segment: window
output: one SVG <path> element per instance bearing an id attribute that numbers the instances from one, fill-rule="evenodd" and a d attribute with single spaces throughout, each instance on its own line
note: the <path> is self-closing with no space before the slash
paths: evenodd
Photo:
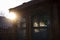
<path id="1" fill-rule="evenodd" d="M 25 17 L 21 17 L 20 19 L 19 17 L 18 25 L 16 26 L 18 26 L 17 30 L 18 40 L 25 40 L 26 34 L 26 18 Z"/>

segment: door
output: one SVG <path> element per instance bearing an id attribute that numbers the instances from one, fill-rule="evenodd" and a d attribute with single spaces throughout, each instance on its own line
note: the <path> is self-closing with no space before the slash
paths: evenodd
<path id="1" fill-rule="evenodd" d="M 35 15 L 31 16 L 32 21 L 31 19 L 31 26 L 32 32 L 31 30 L 32 36 L 32 40 L 48 40 L 48 30 L 50 22 L 49 20 L 49 16 L 47 15 Z"/>

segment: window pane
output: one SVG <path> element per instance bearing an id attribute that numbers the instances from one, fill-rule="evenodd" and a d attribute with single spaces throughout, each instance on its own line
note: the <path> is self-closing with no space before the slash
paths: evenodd
<path id="1" fill-rule="evenodd" d="M 33 18 L 33 27 L 38 27 L 38 18 L 39 17 L 35 16 Z"/>
<path id="2" fill-rule="evenodd" d="M 23 27 L 25 28 L 26 27 L 26 23 L 23 23 L 22 26 Z"/>
<path id="3" fill-rule="evenodd" d="M 43 22 L 41 20 L 40 25 L 40 27 L 46 27 L 47 25 Z"/>
<path id="4" fill-rule="evenodd" d="M 38 27 L 38 23 L 36 22 L 34 22 L 33 26 L 36 27 Z"/>
<path id="5" fill-rule="evenodd" d="M 39 32 L 39 29 L 34 29 L 34 32 Z"/>
<path id="6" fill-rule="evenodd" d="M 41 16 L 40 19 L 40 25 L 39 23 L 40 27 L 47 27 L 49 23 L 48 24 L 49 20 L 48 16 Z"/>
<path id="7" fill-rule="evenodd" d="M 41 28 L 40 31 L 47 31 L 47 28 Z"/>

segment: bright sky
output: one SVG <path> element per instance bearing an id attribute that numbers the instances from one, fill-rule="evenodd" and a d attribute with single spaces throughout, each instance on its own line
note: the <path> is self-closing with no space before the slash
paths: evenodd
<path id="1" fill-rule="evenodd" d="M 16 7 L 16 6 L 20 5 L 25 2 L 32 1 L 30 0 L 0 0 L 0 15 L 0 16 L 5 13 L 3 11 L 6 11 L 8 9 Z M 2 11 L 3 13 L 1 14 Z"/>
<path id="2" fill-rule="evenodd" d="M 22 4 L 22 3 L 30 1 L 31 0 L 0 0 L 0 9 L 7 9 L 15 7 Z"/>

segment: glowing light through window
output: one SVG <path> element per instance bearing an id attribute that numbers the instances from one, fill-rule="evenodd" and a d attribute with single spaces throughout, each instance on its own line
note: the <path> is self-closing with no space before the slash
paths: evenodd
<path id="1" fill-rule="evenodd" d="M 47 26 L 47 24 L 46 26 L 44 22 L 40 22 L 40 26 L 42 27 Z"/>
<path id="2" fill-rule="evenodd" d="M 33 26 L 36 27 L 38 27 L 38 23 L 36 22 L 34 22 Z"/>
<path id="3" fill-rule="evenodd" d="M 39 30 L 38 29 L 34 29 L 35 32 L 39 32 Z"/>

